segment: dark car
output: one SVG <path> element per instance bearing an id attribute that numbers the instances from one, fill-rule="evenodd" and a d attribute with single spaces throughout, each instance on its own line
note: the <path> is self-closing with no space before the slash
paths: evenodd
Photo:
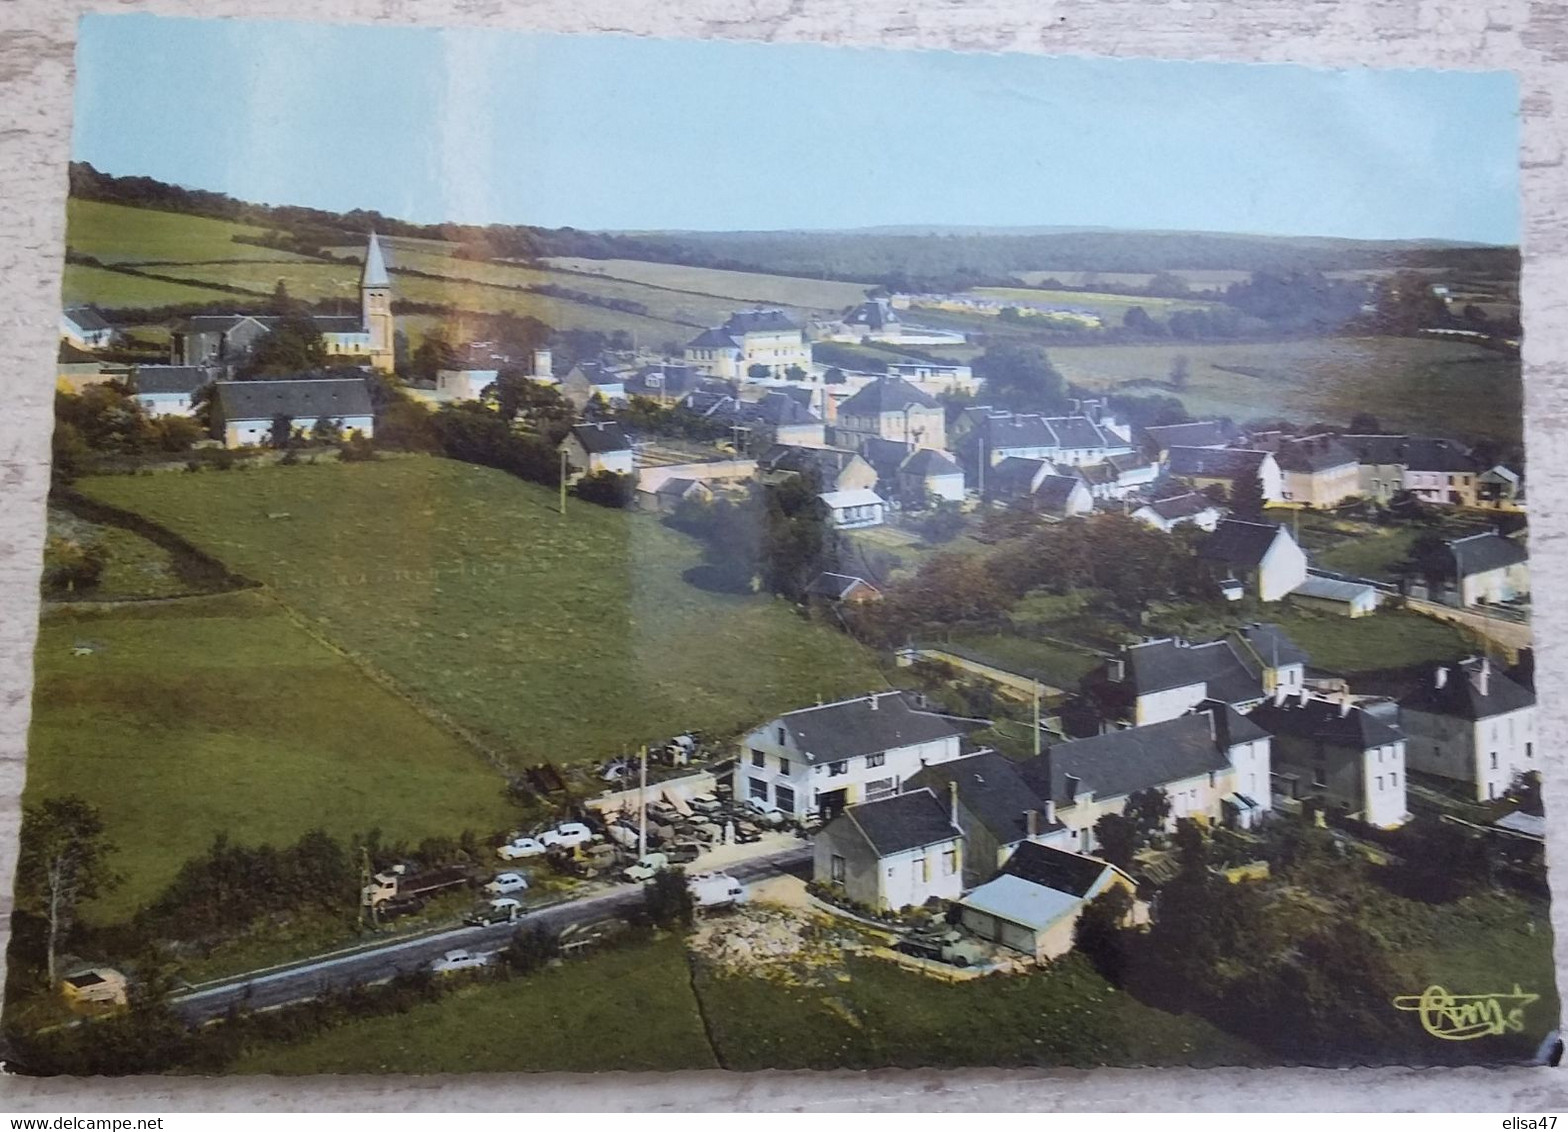
<path id="1" fill-rule="evenodd" d="M 701 856 L 702 847 L 692 842 L 681 842 L 667 848 L 665 854 L 670 864 L 688 864 L 694 862 Z"/>

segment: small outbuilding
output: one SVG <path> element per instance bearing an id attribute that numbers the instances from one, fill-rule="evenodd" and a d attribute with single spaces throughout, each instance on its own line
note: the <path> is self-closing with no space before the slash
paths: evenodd
<path id="1" fill-rule="evenodd" d="M 1308 574 L 1307 578 L 1288 596 L 1297 604 L 1353 618 L 1369 615 L 1376 611 L 1381 597 L 1380 592 L 1370 584 Z"/>
<path id="2" fill-rule="evenodd" d="M 128 982 L 124 974 L 112 968 L 100 967 L 76 972 L 65 977 L 61 983 L 61 992 L 68 1005 L 75 1011 L 86 1013 L 97 1013 L 126 1005 L 128 1001 Z"/>
<path id="3" fill-rule="evenodd" d="M 998 875 L 960 900 L 961 922 L 973 934 L 1043 962 L 1071 951 L 1078 919 L 1087 903 L 1113 888 L 1121 887 L 1134 897 L 1130 922 L 1142 920 L 1146 915 L 1136 900 L 1136 883 L 1126 873 L 1103 860 L 1029 841 L 1019 844 Z"/>

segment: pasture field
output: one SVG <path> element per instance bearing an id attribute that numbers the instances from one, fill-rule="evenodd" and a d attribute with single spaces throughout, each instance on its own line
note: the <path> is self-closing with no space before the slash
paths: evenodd
<path id="1" fill-rule="evenodd" d="M 129 915 L 168 884 L 184 861 L 204 851 L 219 831 L 239 842 L 285 844 L 318 826 L 342 838 L 379 827 L 390 841 L 504 829 L 515 810 L 503 797 L 504 778 L 469 749 L 296 625 L 271 597 L 254 590 L 222 595 L 99 609 L 81 605 L 46 612 L 35 655 L 35 687 L 25 799 L 78 793 L 102 810 L 123 884 L 91 905 L 90 918 L 109 922 Z M 76 656 L 77 645 L 94 651 Z M 153 479 L 204 478 L 170 475 Z"/>
<path id="2" fill-rule="evenodd" d="M 1192 415 L 1226 415 L 1240 422 L 1279 415 L 1304 424 L 1318 420 L 1344 424 L 1355 412 L 1371 412 L 1385 430 L 1410 430 L 1467 439 L 1491 438 L 1508 444 L 1518 443 L 1522 433 L 1522 383 L 1519 359 L 1470 344 L 1415 338 L 1319 338 L 1268 343 L 1053 346 L 1048 351 L 1052 362 L 1068 380 L 1096 391 L 1135 394 L 1160 393 L 1179 397 Z M 1178 391 L 1165 384 L 1175 357 L 1187 357 L 1190 372 L 1186 386 Z"/>
<path id="3" fill-rule="evenodd" d="M 710 593 L 687 583 L 682 574 L 700 563 L 699 545 L 649 517 L 570 500 L 566 517 L 556 513 L 556 492 L 492 470 L 429 457 L 407 457 L 367 463 L 265 468 L 242 472 L 95 478 L 81 481 L 85 493 L 162 522 L 238 571 L 267 585 L 326 634 L 482 735 L 515 762 L 578 762 L 608 757 L 692 728 L 727 736 L 785 709 L 885 686 L 872 653 L 839 632 L 812 624 L 771 598 Z"/>
<path id="4" fill-rule="evenodd" d="M 61 538 L 86 546 L 99 545 L 106 554 L 107 560 L 98 584 L 90 591 L 92 601 L 128 600 L 176 596 L 192 592 L 192 587 L 179 577 L 169 551 L 138 534 L 118 527 L 90 522 L 61 508 L 51 507 L 47 513 L 47 534 L 50 539 Z"/>
<path id="5" fill-rule="evenodd" d="M 1098 285 L 1132 288 L 1144 288 L 1156 277 L 1154 272 L 1114 272 L 1054 271 L 1045 269 L 1015 273 L 1017 279 L 1033 288 L 1052 280 L 1070 287 L 1092 287 Z M 1248 281 L 1252 273 L 1241 270 L 1207 269 L 1184 269 L 1169 272 L 1179 278 L 1195 293 L 1222 291 L 1232 283 Z"/>
<path id="6" fill-rule="evenodd" d="M 188 285 L 138 277 L 101 268 L 69 263 L 64 266 L 61 301 L 66 305 L 90 303 L 109 308 L 152 307 L 191 303 L 229 302 L 241 306 L 250 301 L 243 297 L 193 284 Z"/>
<path id="7" fill-rule="evenodd" d="M 1132 296 L 1086 291 L 1044 290 L 1029 288 L 978 287 L 974 289 L 974 294 L 1005 301 L 1012 300 L 1045 304 L 1076 310 L 1084 310 L 1099 314 L 1108 324 L 1119 325 L 1127 310 L 1139 306 L 1153 317 L 1161 318 L 1177 311 L 1192 310 L 1207 310 L 1215 306 L 1211 301 Z"/>
<path id="8" fill-rule="evenodd" d="M 836 314 L 863 301 L 871 283 L 854 283 L 621 259 L 600 260 L 555 256 L 547 260 L 550 265 L 569 271 L 590 274 L 747 304 L 790 307 Z"/>
<path id="9" fill-rule="evenodd" d="M 180 262 L 185 263 L 224 260 L 299 260 L 304 258 L 292 253 L 232 241 L 233 235 L 262 236 L 266 229 L 225 221 L 106 202 L 71 198 L 67 203 L 67 248 L 106 263 Z"/>

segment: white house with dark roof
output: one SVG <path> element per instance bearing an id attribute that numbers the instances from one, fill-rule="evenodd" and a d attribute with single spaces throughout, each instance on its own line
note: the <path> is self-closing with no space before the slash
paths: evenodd
<path id="1" fill-rule="evenodd" d="M 1167 451 L 1165 465 L 1169 475 L 1189 481 L 1197 491 L 1216 484 L 1233 497 L 1238 483 L 1244 480 L 1255 480 L 1261 483 L 1263 497 L 1266 502 L 1280 502 L 1284 494 L 1283 474 L 1273 454 L 1265 451 L 1242 449 L 1174 446 Z"/>
<path id="2" fill-rule="evenodd" d="M 818 497 L 829 510 L 829 522 L 835 529 L 846 530 L 857 529 L 881 525 L 885 522 L 887 502 L 872 489 L 853 489 L 819 493 Z"/>
<path id="3" fill-rule="evenodd" d="M 1468 606 L 1506 602 L 1527 596 L 1530 590 L 1528 551 L 1518 542 L 1492 530 L 1447 541 L 1421 565 L 1428 577 L 1450 588 L 1461 604 Z"/>
<path id="4" fill-rule="evenodd" d="M 812 355 L 801 328 L 783 310 L 775 308 L 733 312 L 723 326 L 705 330 L 684 347 L 684 361 L 700 370 L 717 377 L 736 380 L 749 378 L 751 366 L 760 365 L 767 367 L 772 377 L 783 377 L 792 366 L 809 372 Z"/>
<path id="5" fill-rule="evenodd" d="M 1101 698 L 1111 715 L 1128 719 L 1138 725 L 1178 718 L 1206 700 L 1219 701 L 1246 712 L 1281 688 L 1294 692 L 1304 686 L 1308 656 L 1276 625 L 1255 622 L 1216 640 L 1196 644 L 1172 637 L 1125 647 L 1121 655 L 1107 664 Z"/>
<path id="6" fill-rule="evenodd" d="M 1151 449 L 1153 454 L 1160 463 L 1165 463 L 1169 452 L 1173 447 L 1208 448 L 1224 448 L 1230 445 L 1236 436 L 1236 430 L 1225 421 L 1209 420 L 1169 425 L 1147 426 L 1140 431 L 1146 448 Z"/>
<path id="7" fill-rule="evenodd" d="M 989 468 L 982 470 L 983 480 L 980 487 L 983 499 L 1017 505 L 1060 518 L 1065 518 L 1088 513 L 1094 509 L 1094 498 L 1087 483 L 1080 476 L 1060 474 L 1049 460 L 1010 457 Z"/>
<path id="8" fill-rule="evenodd" d="M 575 425 L 561 442 L 559 448 L 565 451 L 568 465 L 574 472 L 586 474 L 605 472 L 623 475 L 636 475 L 634 450 L 621 425 L 615 422 L 586 422 Z"/>
<path id="9" fill-rule="evenodd" d="M 1406 799 L 1406 735 L 1394 717 L 1384 718 L 1367 708 L 1352 702 L 1347 692 L 1335 700 L 1314 695 L 1304 689 L 1289 695 L 1281 687 L 1274 696 L 1249 714 L 1248 718 L 1273 736 L 1273 770 L 1282 795 L 1298 799 L 1314 798 L 1347 815 L 1382 829 L 1396 828 L 1410 819 Z"/>
<path id="10" fill-rule="evenodd" d="M 1453 439 L 1399 434 L 1347 434 L 1340 439 L 1354 454 L 1358 462 L 1359 493 L 1384 505 L 1401 491 L 1411 492 L 1424 502 L 1443 505 L 1477 506 L 1482 469 L 1468 447 Z"/>
<path id="11" fill-rule="evenodd" d="M 835 444 L 849 448 L 858 448 L 863 441 L 876 438 L 907 443 L 918 447 L 941 449 L 946 447 L 945 412 L 933 397 L 901 378 L 882 375 L 869 382 L 848 399 L 838 403 L 832 423 Z"/>
<path id="12" fill-rule="evenodd" d="M 1057 464 L 1058 474 L 1073 474 L 1084 481 L 1094 500 L 1123 500 L 1147 487 L 1158 479 L 1159 467 L 1146 457 L 1136 452 L 1109 456 L 1102 462 L 1077 465 Z"/>
<path id="13" fill-rule="evenodd" d="M 1381 591 L 1367 583 L 1309 573 L 1305 580 L 1288 596 L 1293 603 L 1353 618 L 1370 615 L 1377 610 L 1382 598 Z"/>
<path id="14" fill-rule="evenodd" d="M 965 498 L 965 481 L 962 468 L 945 452 L 931 448 L 919 448 L 909 455 L 898 468 L 897 476 L 903 498 L 923 501 L 931 497 L 953 502 L 962 502 Z"/>
<path id="15" fill-rule="evenodd" d="M 855 342 L 867 341 L 897 345 L 963 345 L 967 339 L 963 333 L 916 326 L 904 322 L 899 312 L 887 297 L 876 297 L 851 308 L 836 322 L 824 324 L 818 336 L 821 340 Z"/>
<path id="16" fill-rule="evenodd" d="M 79 349 L 98 349 L 112 346 L 116 331 L 96 308 L 90 305 L 74 305 L 63 308 L 60 318 L 60 337 Z"/>
<path id="17" fill-rule="evenodd" d="M 1093 826 L 1105 815 L 1123 813 L 1132 795 L 1147 790 L 1163 790 L 1171 804 L 1170 821 L 1189 817 L 1213 823 L 1231 822 L 1247 829 L 1257 824 L 1271 809 L 1271 745 L 1269 733 L 1227 704 L 1207 700 L 1192 711 L 1172 719 L 1107 732 L 1092 737 L 1051 744 L 1042 756 L 1019 763 L 1019 771 L 1041 797 L 1053 801 L 1054 818 L 1068 829 L 1068 847 L 1087 853 L 1098 848 Z"/>
<path id="18" fill-rule="evenodd" d="M 1078 918 L 1090 902 L 1114 888 L 1121 888 L 1134 899 L 1127 926 L 1147 921 L 1147 908 L 1136 900 L 1137 884 L 1127 873 L 1102 860 L 1040 843 L 1021 844 L 995 877 L 969 892 L 959 902 L 961 924 L 974 935 L 1045 962 L 1073 949 Z"/>
<path id="19" fill-rule="evenodd" d="M 813 875 L 816 882 L 836 886 L 850 899 L 882 912 L 922 906 L 932 900 L 956 901 L 962 890 L 963 833 L 953 820 L 950 801 L 924 789 L 846 807 L 813 837 Z"/>
<path id="20" fill-rule="evenodd" d="M 479 400 L 485 389 L 497 381 L 501 371 L 513 365 L 512 357 L 499 351 L 496 342 L 471 342 L 457 352 L 452 366 L 438 370 L 435 379 L 437 393 L 454 400 Z"/>
<path id="21" fill-rule="evenodd" d="M 817 815 L 832 816 L 848 805 L 888 797 L 899 792 L 903 781 L 924 766 L 959 759 L 964 753 L 964 739 L 986 721 L 957 718 L 926 707 L 911 692 L 889 691 L 796 710 L 773 719 L 744 736 L 735 777 L 735 796 L 802 821 Z"/>
<path id="22" fill-rule="evenodd" d="M 212 372 L 204 367 L 153 365 L 139 365 L 133 368 L 131 380 L 134 389 L 133 398 L 148 416 L 191 416 L 194 412 L 194 399 L 197 392 L 212 381 Z"/>
<path id="23" fill-rule="evenodd" d="M 1290 533 L 1280 525 L 1225 518 L 1197 548 L 1198 559 L 1210 564 L 1218 582 L 1228 577 L 1239 581 L 1246 590 L 1264 602 L 1279 601 L 1302 584 L 1307 576 L 1307 558 Z"/>
<path id="24" fill-rule="evenodd" d="M 1197 492 L 1188 492 L 1169 496 L 1142 505 L 1131 512 L 1131 517 L 1168 533 L 1179 526 L 1189 524 L 1205 531 L 1213 531 L 1220 521 L 1222 511 L 1206 496 Z"/>
<path id="25" fill-rule="evenodd" d="M 1102 463 L 1111 457 L 1133 455 L 1134 449 L 1123 426 L 1108 417 L 1095 418 L 1087 414 L 1055 417 L 1033 414 L 990 411 L 966 436 L 965 451 L 992 466 L 1010 457 L 1039 460 L 1075 467 Z"/>
<path id="26" fill-rule="evenodd" d="M 333 422 L 345 436 L 357 432 L 368 439 L 374 435 L 373 406 L 365 378 L 340 379 L 291 378 L 214 383 L 213 417 L 215 432 L 229 448 L 270 443 L 276 420 L 286 417 L 295 433 L 309 433 L 323 419 Z"/>
<path id="27" fill-rule="evenodd" d="M 1452 665 L 1437 665 L 1429 670 L 1420 686 L 1400 699 L 1400 719 L 1408 739 L 1407 758 L 1412 768 L 1464 784 L 1479 802 L 1503 796 L 1517 775 L 1542 769 L 1536 729 L 1536 699 L 1534 691 L 1505 674 L 1484 657 L 1473 657 Z"/>
<path id="28" fill-rule="evenodd" d="M 1324 435 L 1280 439 L 1273 452 L 1281 473 L 1281 502 L 1324 508 L 1333 507 L 1360 492 L 1360 472 L 1357 455 L 1336 437 Z"/>

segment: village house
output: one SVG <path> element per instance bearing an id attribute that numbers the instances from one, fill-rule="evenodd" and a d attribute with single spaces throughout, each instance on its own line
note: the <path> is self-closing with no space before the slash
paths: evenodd
<path id="1" fill-rule="evenodd" d="M 877 526 L 885 522 L 887 506 L 886 501 L 874 491 L 869 489 L 853 489 L 855 490 L 821 492 L 818 497 L 829 508 L 829 522 L 836 529 L 846 530 Z"/>
<path id="2" fill-rule="evenodd" d="M 877 471 L 860 455 L 847 449 L 791 445 L 776 445 L 758 459 L 758 468 L 765 480 L 774 481 L 787 476 L 816 476 L 819 490 L 833 492 L 875 489 L 878 479 Z"/>
<path id="3" fill-rule="evenodd" d="M 1125 872 L 1100 859 L 1039 843 L 1025 843 L 1010 857 L 997 876 L 959 899 L 961 925 L 976 936 L 1030 956 L 1041 964 L 1073 949 L 1078 920 L 1088 903 L 1114 888 L 1122 888 L 1133 900 L 1126 927 L 1148 921 L 1147 907 L 1136 899 L 1137 883 Z"/>
<path id="4" fill-rule="evenodd" d="M 494 342 L 472 342 L 456 352 L 453 366 L 437 370 L 434 389 L 445 398 L 455 400 L 481 400 L 486 388 L 496 383 L 502 371 L 515 367 L 511 356 L 501 352 Z M 545 362 L 543 372 L 549 376 L 549 351 L 536 351 L 532 375 L 540 374 L 539 355 L 543 353 Z"/>
<path id="5" fill-rule="evenodd" d="M 754 446 L 772 444 L 817 447 L 825 446 L 825 427 L 823 421 L 800 401 L 781 390 L 769 390 L 758 400 L 747 400 L 735 395 L 699 387 L 687 395 L 681 402 L 688 410 L 709 420 L 727 425 L 736 444 L 744 444 L 743 437 L 750 437 Z"/>
<path id="6" fill-rule="evenodd" d="M 881 591 L 870 582 L 861 577 L 833 572 L 822 572 L 806 588 L 806 597 L 833 603 L 861 604 L 881 600 Z"/>
<path id="7" fill-rule="evenodd" d="M 1139 725 L 1178 718 L 1206 700 L 1220 701 L 1245 712 L 1281 688 L 1292 691 L 1305 687 L 1307 656 L 1280 628 L 1269 623 L 1254 623 L 1216 640 L 1196 644 L 1177 638 L 1156 639 L 1125 647 L 1121 656 L 1109 662 L 1095 691 L 1113 718 L 1129 719 Z"/>
<path id="8" fill-rule="evenodd" d="M 630 366 L 606 360 L 578 362 L 557 382 L 561 395 L 573 408 L 580 412 L 596 399 L 601 400 L 608 405 L 623 404 L 626 399 L 626 380 L 633 372 Z"/>
<path id="9" fill-rule="evenodd" d="M 1056 819 L 1054 799 L 1040 795 L 1022 775 L 1016 762 L 997 752 L 987 752 L 922 768 L 903 783 L 906 790 L 928 789 L 943 798 L 956 790 L 956 822 L 963 831 L 965 842 L 963 870 L 964 888 L 969 889 L 992 877 L 1024 842 L 1067 845 L 1072 839 L 1067 827 Z"/>
<path id="10" fill-rule="evenodd" d="M 1141 430 L 1143 445 L 1160 464 L 1167 463 L 1170 450 L 1175 447 L 1219 449 L 1228 447 L 1236 438 L 1237 430 L 1226 421 L 1208 420 L 1169 425 L 1147 426 Z"/>
<path id="11" fill-rule="evenodd" d="M 1456 664 L 1431 667 L 1419 687 L 1400 699 L 1401 720 L 1408 739 L 1407 759 L 1411 768 L 1463 784 L 1479 802 L 1502 797 L 1519 774 L 1542 769 L 1537 747 L 1535 693 L 1482 657 L 1473 657 Z"/>
<path id="12" fill-rule="evenodd" d="M 1131 795 L 1150 790 L 1163 790 L 1170 802 L 1169 824 L 1185 817 L 1213 824 L 1227 822 L 1250 829 L 1272 808 L 1270 734 L 1226 703 L 1206 700 L 1191 712 L 1166 720 L 1051 744 L 1042 756 L 1020 763 L 1020 772 L 1041 796 L 1054 801 L 1054 818 L 1068 829 L 1067 847 L 1087 854 L 1098 847 L 1094 826 L 1104 815 L 1124 813 Z"/>
<path id="13" fill-rule="evenodd" d="M 116 335 L 115 329 L 96 308 L 90 305 L 74 305 L 63 308 L 60 318 L 60 337 L 74 347 L 84 350 L 102 349 L 113 345 Z"/>
<path id="14" fill-rule="evenodd" d="M 89 386 L 117 381 L 128 381 L 132 367 L 124 363 L 109 362 L 99 357 L 62 340 L 57 350 L 56 379 L 56 389 L 62 392 L 79 394 Z"/>
<path id="15" fill-rule="evenodd" d="M 284 420 L 295 434 L 310 434 L 322 420 L 333 423 L 346 437 L 356 432 L 368 439 L 374 435 L 373 404 L 364 378 L 338 379 L 289 378 L 215 383 L 212 415 L 215 435 L 229 448 L 267 444 L 273 441 L 275 423 Z"/>
<path id="16" fill-rule="evenodd" d="M 888 297 L 871 298 L 848 310 L 838 321 L 821 324 L 816 336 L 826 341 L 871 342 L 894 345 L 963 345 L 967 338 L 962 333 L 917 326 L 906 323 Z"/>
<path id="17" fill-rule="evenodd" d="M 587 422 L 574 425 L 559 445 L 559 449 L 565 452 L 568 466 L 575 473 L 589 474 L 605 472 L 623 475 L 636 475 L 634 450 L 621 425 L 614 422 Z"/>
<path id="18" fill-rule="evenodd" d="M 859 446 L 859 453 L 875 470 L 879 490 L 888 495 L 897 495 L 900 489 L 899 471 L 917 450 L 913 444 L 873 437 L 862 440 Z"/>
<path id="19" fill-rule="evenodd" d="M 1198 558 L 1212 566 L 1218 581 L 1233 579 L 1240 582 L 1243 588 L 1265 603 L 1281 600 L 1305 581 L 1307 568 L 1306 556 L 1289 532 L 1279 525 L 1226 518 L 1218 523 L 1213 531 L 1198 547 Z"/>
<path id="20" fill-rule="evenodd" d="M 1273 736 L 1273 772 L 1284 796 L 1300 800 L 1313 798 L 1348 816 L 1383 829 L 1397 828 L 1410 818 L 1406 802 L 1406 736 L 1395 719 L 1385 719 L 1351 701 L 1347 692 L 1334 700 L 1314 695 L 1303 689 L 1292 696 L 1280 687 L 1271 699 L 1253 710 L 1248 718 Z"/>
<path id="21" fill-rule="evenodd" d="M 1229 499 L 1234 499 L 1238 482 L 1255 481 L 1261 485 L 1264 502 L 1274 503 L 1283 500 L 1283 474 L 1273 454 L 1265 451 L 1174 446 L 1166 452 L 1166 469 L 1169 475 L 1188 481 L 1198 491 L 1216 485 L 1224 489 Z"/>
<path id="22" fill-rule="evenodd" d="M 865 441 L 872 438 L 897 441 L 927 448 L 942 449 L 946 446 L 945 413 L 935 399 L 901 378 L 881 376 L 864 386 L 852 396 L 838 404 L 833 424 L 834 442 L 845 447 L 857 448 Z"/>
<path id="23" fill-rule="evenodd" d="M 1159 470 L 1156 464 L 1136 453 L 1110 456 L 1103 462 L 1078 466 L 1057 465 L 1058 474 L 1074 474 L 1083 480 L 1095 500 L 1123 500 L 1154 483 L 1158 477 Z"/>
<path id="24" fill-rule="evenodd" d="M 706 330 L 690 341 L 684 349 L 684 360 L 699 370 L 716 377 L 735 380 L 750 378 L 752 366 L 765 366 L 772 377 L 783 377 L 792 367 L 809 372 L 812 354 L 801 329 L 780 308 L 733 312 L 723 326 Z"/>
<path id="25" fill-rule="evenodd" d="M 986 500 L 1012 504 L 1061 518 L 1090 513 L 1094 506 L 1094 500 L 1087 484 L 1077 475 L 1061 475 L 1049 460 L 1009 457 L 990 468 L 982 469 L 981 495 Z"/>
<path id="26" fill-rule="evenodd" d="M 889 362 L 886 371 L 889 376 L 899 378 L 930 392 L 930 386 L 936 386 L 939 392 L 972 394 L 978 390 L 979 384 L 968 364 L 921 362 Z"/>
<path id="27" fill-rule="evenodd" d="M 1125 426 L 1100 412 L 1097 403 L 1091 403 L 1090 414 L 1050 417 L 1039 414 L 1019 414 L 991 411 L 970 430 L 964 448 L 968 453 L 992 466 L 1008 458 L 1036 459 L 1073 467 L 1103 463 L 1112 456 L 1131 456 L 1134 452 Z"/>
<path id="28" fill-rule="evenodd" d="M 701 480 L 677 476 L 664 479 L 652 490 L 638 489 L 638 503 L 644 510 L 667 514 L 675 511 L 683 502 L 708 503 L 714 498 L 714 491 Z"/>
<path id="29" fill-rule="evenodd" d="M 1184 524 L 1189 524 L 1205 531 L 1213 531 L 1220 521 L 1222 511 L 1206 496 L 1195 491 L 1169 496 L 1144 504 L 1131 512 L 1132 517 L 1167 533 Z"/>
<path id="30" fill-rule="evenodd" d="M 786 713 L 753 730 L 742 741 L 735 786 L 736 796 L 768 810 L 777 810 L 799 821 L 836 815 L 848 805 L 889 797 L 899 792 L 902 782 L 922 767 L 963 757 L 966 736 L 986 725 L 986 721 L 957 718 L 927 707 L 912 693 L 891 690 Z"/>
<path id="31" fill-rule="evenodd" d="M 927 789 L 847 806 L 813 837 L 813 877 L 819 883 L 837 887 L 850 899 L 880 912 L 922 907 L 931 901 L 954 901 L 962 891 L 963 834 L 953 820 L 948 799 L 940 799 Z"/>
<path id="32" fill-rule="evenodd" d="M 1377 610 L 1383 595 L 1373 584 L 1309 573 L 1308 577 L 1288 596 L 1291 602 L 1310 608 L 1354 618 L 1369 615 Z"/>
<path id="33" fill-rule="evenodd" d="M 1425 503 L 1474 507 L 1478 505 L 1479 478 L 1481 471 L 1469 448 L 1452 439 L 1418 436 L 1369 434 L 1350 434 L 1342 437 L 1343 443 L 1357 456 L 1359 471 L 1359 494 L 1385 505 L 1400 491 L 1409 491 Z"/>
<path id="34" fill-rule="evenodd" d="M 1424 557 L 1419 566 L 1427 581 L 1438 588 L 1440 596 L 1448 595 L 1464 606 L 1509 602 L 1526 597 L 1530 591 L 1528 551 L 1518 542 L 1492 530 L 1446 541 Z"/>
<path id="35" fill-rule="evenodd" d="M 933 497 L 944 501 L 961 502 L 965 499 L 965 483 L 962 468 L 945 452 L 930 448 L 919 448 L 902 463 L 897 472 L 901 495 L 904 499 L 922 502 Z"/>
<path id="36" fill-rule="evenodd" d="M 1356 454 L 1335 438 L 1326 436 L 1281 439 L 1274 454 L 1282 476 L 1281 499 L 1284 503 L 1317 508 L 1330 508 L 1360 493 L 1360 467 Z"/>
<path id="37" fill-rule="evenodd" d="M 1476 481 L 1476 505 L 1485 508 L 1513 511 L 1524 511 L 1525 495 L 1523 479 L 1520 473 L 1504 465 L 1497 465 L 1477 475 Z"/>
<path id="38" fill-rule="evenodd" d="M 648 398 L 663 404 L 672 404 L 699 386 L 702 376 L 694 366 L 683 362 L 661 361 L 640 366 L 633 375 L 624 380 L 624 388 L 628 397 L 637 396 Z"/>
<path id="39" fill-rule="evenodd" d="M 153 365 L 137 365 L 132 372 L 133 398 L 149 417 L 170 416 L 193 416 L 195 409 L 194 400 L 197 392 L 212 381 L 212 372 L 200 367 Z"/>

